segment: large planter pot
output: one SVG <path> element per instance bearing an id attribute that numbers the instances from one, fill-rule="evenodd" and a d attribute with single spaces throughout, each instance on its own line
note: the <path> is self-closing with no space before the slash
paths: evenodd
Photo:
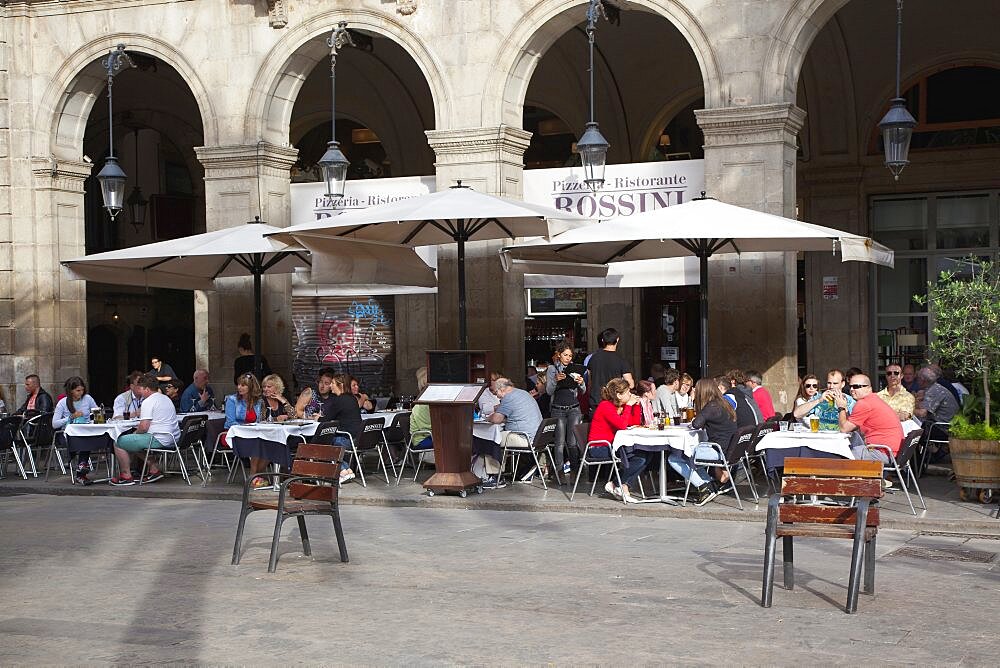
<path id="1" fill-rule="evenodd" d="M 957 484 L 963 488 L 990 489 L 1000 489 L 1000 441 L 974 440 L 965 440 L 952 437 L 949 441 L 949 449 Z"/>

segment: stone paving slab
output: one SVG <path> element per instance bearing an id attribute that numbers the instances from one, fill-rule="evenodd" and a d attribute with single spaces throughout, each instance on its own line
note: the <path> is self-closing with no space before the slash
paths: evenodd
<path id="1" fill-rule="evenodd" d="M 261 512 L 251 516 L 241 565 L 229 565 L 238 504 L 231 501 L 110 497 L 80 498 L 23 495 L 0 499 L 0 579 L 5 604 L 0 610 L 0 665 L 77 664 L 275 664 L 679 665 L 995 665 L 998 647 L 995 626 L 1000 579 L 1000 541 L 883 530 L 878 537 L 876 595 L 861 597 L 857 615 L 844 614 L 850 541 L 814 539 L 796 541 L 797 587 L 791 592 L 781 587 L 780 567 L 771 610 L 759 607 L 763 533 L 759 523 L 583 514 L 468 511 L 458 509 L 348 506 L 343 511 L 351 562 L 340 564 L 329 521 L 309 519 L 314 557 L 302 557 L 294 522 L 285 525 L 277 574 L 265 572 L 274 515 Z M 935 561 L 893 554 L 929 539 L 938 546 L 987 548 L 990 562 Z"/>
<path id="2" fill-rule="evenodd" d="M 404 479 L 399 486 L 387 485 L 384 479 L 369 474 L 367 488 L 354 481 L 344 486 L 343 503 L 376 506 L 497 510 L 624 515 L 639 517 L 667 517 L 754 522 L 763 522 L 766 518 L 766 501 L 755 506 L 749 498 L 744 498 L 744 510 L 739 510 L 732 495 L 722 496 L 702 507 L 673 507 L 661 504 L 624 505 L 603 493 L 600 484 L 596 496 L 588 497 L 589 486 L 582 481 L 573 502 L 568 497 L 571 487 L 552 488 L 545 492 L 537 481 L 534 485 L 516 483 L 503 489 L 487 491 L 480 495 L 472 494 L 464 499 L 452 495 L 428 497 L 420 484 Z M 920 481 L 928 509 L 922 512 L 916 501 L 918 516 L 912 515 L 901 491 L 890 493 L 883 500 L 882 524 L 885 528 L 894 529 L 1000 535 L 1000 521 L 992 517 L 998 506 L 960 501 L 956 484 L 941 476 L 924 476 Z M 12 475 L 0 480 L 0 496 L 15 494 L 40 494 L 222 500 L 240 500 L 242 492 L 241 484 L 226 484 L 224 475 L 217 473 L 204 487 L 195 476 L 193 485 L 187 486 L 176 474 L 153 484 L 125 487 L 113 487 L 105 483 L 85 487 L 70 484 L 68 476 L 52 476 L 49 482 L 33 478 L 26 481 Z M 741 496 L 750 497 L 747 487 L 740 486 Z M 422 473 L 420 482 L 430 475 Z"/>

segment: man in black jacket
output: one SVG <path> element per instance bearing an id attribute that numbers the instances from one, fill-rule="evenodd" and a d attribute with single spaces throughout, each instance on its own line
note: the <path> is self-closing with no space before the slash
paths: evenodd
<path id="1" fill-rule="evenodd" d="M 728 382 L 729 388 L 724 391 L 726 396 L 730 397 L 730 403 L 734 404 L 734 408 L 737 414 L 737 423 L 738 429 L 763 423 L 762 413 L 750 390 L 746 386 L 746 377 L 743 371 L 738 369 L 734 369 L 727 372 L 724 377 Z"/>
<path id="2" fill-rule="evenodd" d="M 39 413 L 44 413 L 54 411 L 54 403 L 52 397 L 41 387 L 39 377 L 35 374 L 31 374 L 25 377 L 25 388 L 28 395 L 24 403 L 17 411 L 17 415 L 22 415 L 28 411 L 35 411 Z"/>

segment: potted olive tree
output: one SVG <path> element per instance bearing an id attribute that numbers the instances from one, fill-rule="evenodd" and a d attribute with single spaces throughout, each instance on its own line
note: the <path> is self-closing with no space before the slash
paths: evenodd
<path id="1" fill-rule="evenodd" d="M 949 447 L 956 480 L 963 492 L 963 498 L 969 495 L 966 490 L 971 487 L 983 502 L 988 501 L 992 489 L 1000 488 L 1000 429 L 992 425 L 991 390 L 1000 376 L 1000 266 L 973 256 L 962 261 L 963 272 L 944 271 L 937 282 L 928 284 L 927 295 L 914 298 L 919 302 L 928 304 L 934 321 L 933 338 L 929 345 L 930 356 L 970 380 L 975 379 L 973 395 L 967 398 L 962 412 L 951 421 Z"/>

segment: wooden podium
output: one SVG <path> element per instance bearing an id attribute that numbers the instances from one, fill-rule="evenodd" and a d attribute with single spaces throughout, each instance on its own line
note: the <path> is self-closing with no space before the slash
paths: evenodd
<path id="1" fill-rule="evenodd" d="M 473 410 L 486 385 L 461 383 L 432 383 L 427 386 L 415 403 L 428 405 L 431 417 L 436 473 L 423 484 L 429 496 L 445 492 L 456 492 L 464 498 L 470 489 L 481 491 L 481 480 L 470 471 L 471 455 Z"/>

